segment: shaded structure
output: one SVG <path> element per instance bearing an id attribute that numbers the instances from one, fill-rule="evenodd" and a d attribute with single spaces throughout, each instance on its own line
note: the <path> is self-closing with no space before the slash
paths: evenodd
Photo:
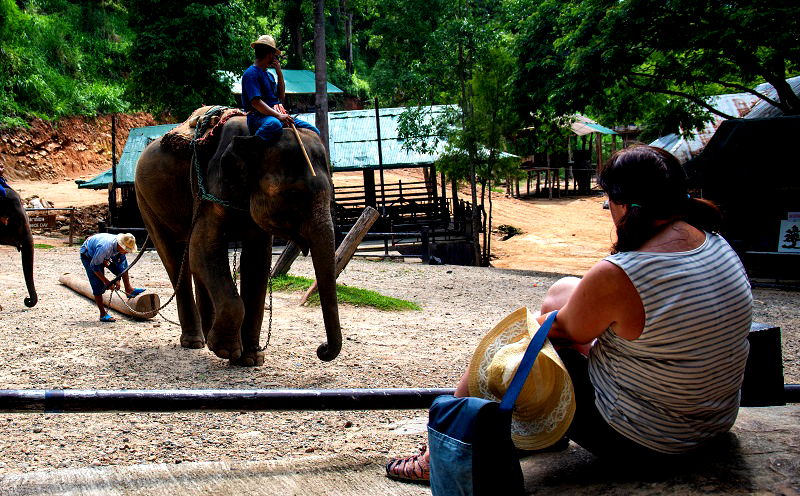
<path id="1" fill-rule="evenodd" d="M 753 93 L 740 93 L 716 95 L 707 98 L 706 102 L 719 111 L 727 115 L 747 119 L 779 117 L 783 115 L 782 111 Z M 712 119 L 701 129 L 694 129 L 691 136 L 685 136 L 675 133 L 661 137 L 649 144 L 664 149 L 675 155 L 682 164 L 699 155 L 711 139 L 718 128 L 726 119 L 717 115 L 712 115 Z M 755 92 L 770 98 L 776 98 L 777 93 L 771 83 L 762 83 L 754 88 Z M 796 94 L 800 94 L 800 76 L 788 79 L 787 82 Z"/>
<path id="2" fill-rule="evenodd" d="M 571 135 L 567 137 L 566 151 L 557 153 L 537 153 L 523 158 L 519 168 L 526 173 L 526 185 L 524 195 L 520 190 L 519 180 L 515 180 L 514 191 L 509 187 L 508 193 L 518 197 L 525 196 L 545 196 L 549 198 L 559 197 L 563 194 L 569 194 L 571 182 L 573 194 L 591 195 L 591 180 L 603 160 L 603 136 L 612 136 L 611 151 L 616 150 L 616 138 L 619 133 L 612 129 L 606 127 L 583 115 L 574 115 L 570 124 Z M 522 131 L 535 133 L 535 128 L 527 128 Z"/>
<path id="3" fill-rule="evenodd" d="M 791 219 L 800 224 L 800 155 L 794 141 L 800 132 L 800 116 L 788 116 L 768 119 L 736 119 L 723 122 L 700 155 L 685 164 L 690 183 L 703 196 L 720 205 L 724 215 L 723 233 L 740 256 L 751 278 L 782 282 L 800 282 L 800 239 L 791 240 Z M 758 170 L 768 171 L 768 174 L 757 175 Z"/>

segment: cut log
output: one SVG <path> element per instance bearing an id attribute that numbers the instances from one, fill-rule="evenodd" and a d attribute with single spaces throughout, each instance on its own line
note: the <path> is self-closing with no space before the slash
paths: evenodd
<path id="1" fill-rule="evenodd" d="M 379 214 L 377 210 L 371 207 L 367 206 L 364 210 L 359 218 L 345 237 L 336 252 L 336 275 L 337 277 L 347 265 L 364 237 L 375 222 L 379 218 Z M 312 285 L 300 301 L 299 305 L 304 305 L 309 297 L 317 290 L 317 283 L 316 279 Z"/>
<path id="2" fill-rule="evenodd" d="M 160 301 L 158 295 L 151 293 L 144 293 L 132 298 L 126 298 L 122 292 L 117 293 L 108 290 L 103 296 L 103 303 L 108 307 L 120 313 L 133 317 L 141 319 L 150 319 L 156 315 L 160 306 Z M 88 279 L 84 276 L 80 276 L 69 273 L 64 273 L 59 278 L 59 282 L 80 294 L 93 300 L 94 298 Z"/>

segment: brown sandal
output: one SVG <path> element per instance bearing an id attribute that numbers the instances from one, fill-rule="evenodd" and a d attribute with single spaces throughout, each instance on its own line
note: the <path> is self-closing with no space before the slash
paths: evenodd
<path id="1" fill-rule="evenodd" d="M 392 479 L 401 481 L 427 484 L 430 480 L 430 469 L 429 462 L 425 460 L 425 453 L 427 449 L 424 444 L 420 449 L 420 453 L 418 454 L 403 458 L 391 458 L 386 466 L 386 476 Z"/>

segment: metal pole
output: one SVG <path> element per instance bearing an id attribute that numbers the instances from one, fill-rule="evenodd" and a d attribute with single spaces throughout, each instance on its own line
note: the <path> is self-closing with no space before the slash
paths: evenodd
<path id="1" fill-rule="evenodd" d="M 436 396 L 454 394 L 453 388 L 413 388 L 409 389 L 341 389 L 319 390 L 289 389 L 210 389 L 188 390 L 74 390 L 70 389 L 42 390 L 0 390 L 0 412 L 45 412 L 50 413 L 107 412 L 111 411 L 128 412 L 166 412 L 196 410 L 239 411 L 362 410 L 415 409 L 428 409 Z"/>
<path id="2" fill-rule="evenodd" d="M 385 215 L 386 206 L 385 199 L 384 174 L 382 156 L 382 142 L 380 125 L 379 104 L 378 97 L 374 97 L 375 109 L 377 139 L 378 151 L 378 162 L 380 174 L 382 207 L 382 214 Z"/>

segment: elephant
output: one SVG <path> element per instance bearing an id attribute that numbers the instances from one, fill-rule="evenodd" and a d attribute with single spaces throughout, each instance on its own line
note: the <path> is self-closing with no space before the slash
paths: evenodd
<path id="1" fill-rule="evenodd" d="M 219 357 L 241 366 L 258 366 L 264 363 L 264 354 L 259 345 L 272 253 L 273 235 L 292 241 L 307 255 L 310 249 L 318 286 L 327 341 L 318 346 L 317 355 L 324 362 L 338 357 L 342 343 L 336 288 L 334 229 L 331 208 L 333 185 L 328 171 L 325 150 L 320 138 L 312 131 L 298 129 L 316 175 L 312 173 L 295 135 L 286 129 L 276 143 L 266 144 L 260 137 L 249 136 L 245 118 L 237 115 L 213 130 L 213 140 L 197 148 L 196 162 L 190 150 L 167 145 L 163 136 L 151 142 L 140 155 L 135 172 L 135 192 L 142 218 L 174 288 L 181 329 L 180 345 L 187 348 L 201 348 L 205 345 Z M 233 240 L 242 242 L 240 262 L 241 291 L 237 291 L 229 268 L 228 247 Z M 214 196 L 200 200 L 201 193 Z M 193 299 L 191 281 L 195 287 Z"/>
<path id="2" fill-rule="evenodd" d="M 5 189 L 5 196 L 0 195 L 0 244 L 16 247 L 21 254 L 23 273 L 28 292 L 28 296 L 24 300 L 24 304 L 28 307 L 34 307 L 38 301 L 38 296 L 35 288 L 33 271 L 34 263 L 34 245 L 29 222 L 18 193 L 6 185 Z"/>

